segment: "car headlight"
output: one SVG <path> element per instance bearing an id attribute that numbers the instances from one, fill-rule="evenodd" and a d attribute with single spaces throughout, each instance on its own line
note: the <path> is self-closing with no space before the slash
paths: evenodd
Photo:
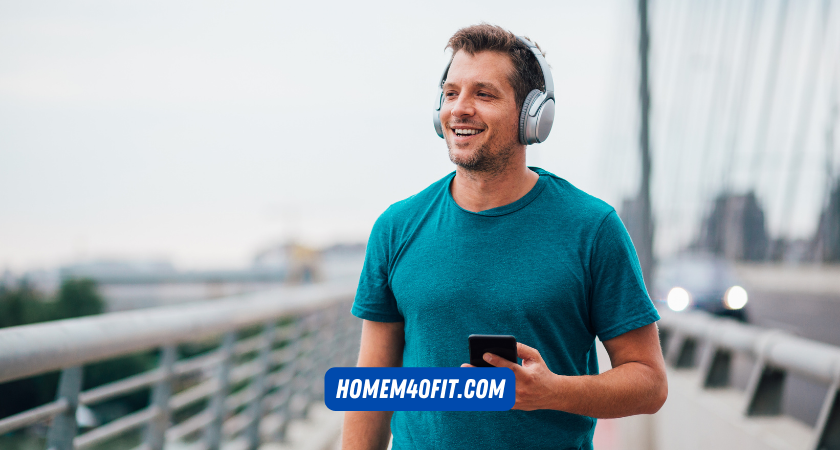
<path id="1" fill-rule="evenodd" d="M 667 303 L 668 307 L 674 311 L 681 311 L 685 309 L 689 306 L 690 302 L 690 296 L 687 290 L 680 287 L 673 287 L 669 292 L 667 296 Z"/>
<path id="2" fill-rule="evenodd" d="M 748 298 L 746 290 L 742 287 L 737 285 L 729 288 L 724 295 L 724 304 L 728 309 L 735 310 L 741 309 L 747 304 Z"/>

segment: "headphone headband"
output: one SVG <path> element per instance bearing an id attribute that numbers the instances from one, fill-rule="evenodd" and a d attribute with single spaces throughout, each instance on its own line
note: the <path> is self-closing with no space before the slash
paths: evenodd
<path id="1" fill-rule="evenodd" d="M 550 132 L 553 123 L 555 106 L 554 84 L 550 69 L 540 50 L 531 41 L 520 36 L 516 37 L 533 53 L 540 67 L 544 81 L 545 91 L 534 89 L 527 95 L 521 109 L 519 125 L 520 143 L 527 145 L 544 142 Z M 439 137 L 443 138 L 444 134 L 440 116 L 440 112 L 444 100 L 443 85 L 445 81 L 453 59 L 454 54 L 442 73 L 438 86 L 438 92 L 433 113 L 433 121 L 435 129 Z"/>
<path id="2" fill-rule="evenodd" d="M 527 39 L 521 36 L 516 37 L 532 51 L 540 67 L 544 80 L 545 92 L 548 97 L 554 99 L 554 87 L 553 78 L 549 67 L 541 51 L 537 47 L 537 46 Z"/>

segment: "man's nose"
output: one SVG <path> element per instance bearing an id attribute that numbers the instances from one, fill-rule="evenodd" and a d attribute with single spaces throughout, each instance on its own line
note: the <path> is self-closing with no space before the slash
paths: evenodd
<path id="1" fill-rule="evenodd" d="M 475 112 L 473 102 L 468 96 L 459 96 L 454 102 L 452 106 L 451 113 L 452 117 L 459 117 L 472 116 Z"/>

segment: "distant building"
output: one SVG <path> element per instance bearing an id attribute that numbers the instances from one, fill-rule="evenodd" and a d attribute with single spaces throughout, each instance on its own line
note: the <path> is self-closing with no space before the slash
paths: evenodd
<path id="1" fill-rule="evenodd" d="M 358 279 L 363 265 L 366 247 L 366 243 L 338 243 L 319 250 L 291 242 L 267 248 L 257 253 L 253 260 L 253 267 L 262 269 L 275 267 L 287 273 L 287 282 L 294 284 L 324 281 L 332 281 Z"/>
<path id="2" fill-rule="evenodd" d="M 172 276 L 178 272 L 168 260 L 115 259 L 97 259 L 93 260 L 78 262 L 66 265 L 60 268 L 59 272 L 62 279 L 75 278 L 87 278 L 106 283 L 113 280 L 144 278 L 158 279 Z"/>
<path id="3" fill-rule="evenodd" d="M 825 210 L 821 213 L 817 232 L 815 236 L 814 243 L 816 259 L 826 262 L 840 262 L 840 180 L 837 180 L 830 194 Z"/>
<path id="4" fill-rule="evenodd" d="M 286 275 L 285 282 L 293 284 L 303 284 L 322 281 L 323 277 L 320 258 L 320 252 L 312 248 L 294 242 L 290 242 L 268 248 L 257 253 L 254 257 L 252 267 L 260 270 L 271 269 L 282 270 Z"/>
<path id="5" fill-rule="evenodd" d="M 129 259 L 97 259 L 72 263 L 53 270 L 33 270 L 18 276 L 7 270 L 0 272 L 0 287 L 12 288 L 25 284 L 49 296 L 54 294 L 63 280 L 84 278 L 94 280 L 105 301 L 108 312 L 152 307 L 183 302 L 206 300 L 274 288 L 288 284 L 302 284 L 329 281 L 358 281 L 364 260 L 366 243 L 343 243 L 316 250 L 293 242 L 268 247 L 256 253 L 250 266 L 238 268 L 203 270 L 178 270 L 169 260 Z"/>
<path id="6" fill-rule="evenodd" d="M 284 284 L 287 279 L 286 267 L 276 266 L 249 267 L 240 269 L 224 269 L 189 271 L 179 271 L 167 260 L 102 259 L 75 263 L 64 266 L 59 271 L 61 279 L 86 278 L 96 281 L 100 292 L 106 300 L 107 311 L 117 311 L 158 306 L 169 304 L 211 299 L 268 289 Z"/>
<path id="7" fill-rule="evenodd" d="M 759 261 L 764 260 L 767 254 L 769 239 L 766 229 L 764 213 L 753 191 L 743 195 L 727 194 L 722 194 L 715 199 L 713 209 L 703 222 L 700 234 L 697 239 L 695 246 L 699 249 L 713 253 L 735 261 Z"/>
<path id="8" fill-rule="evenodd" d="M 358 281 L 364 262 L 366 247 L 366 243 L 343 243 L 341 244 L 336 244 L 321 250 L 321 261 L 322 273 L 326 279 L 340 281 Z"/>

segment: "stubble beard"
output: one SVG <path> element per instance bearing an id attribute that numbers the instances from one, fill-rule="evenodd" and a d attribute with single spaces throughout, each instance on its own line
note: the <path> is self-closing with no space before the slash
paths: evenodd
<path id="1" fill-rule="evenodd" d="M 476 148 L 474 152 L 465 157 L 458 156 L 453 151 L 453 145 L 447 137 L 446 141 L 448 149 L 449 157 L 452 163 L 469 173 L 493 176 L 501 173 L 505 171 L 509 165 L 511 159 L 514 155 L 516 146 L 518 141 L 502 143 L 497 140 L 493 141 L 488 141 Z"/>

